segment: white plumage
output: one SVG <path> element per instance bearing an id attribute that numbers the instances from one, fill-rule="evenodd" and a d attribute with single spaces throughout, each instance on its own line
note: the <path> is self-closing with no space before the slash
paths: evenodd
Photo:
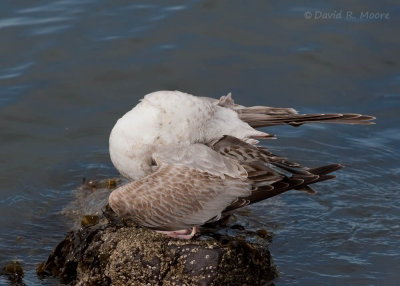
<path id="1" fill-rule="evenodd" d="M 251 143 L 258 142 L 251 138 L 267 136 L 266 133 L 255 130 L 246 123 L 239 119 L 238 115 L 234 110 L 218 105 L 218 101 L 194 96 L 189 94 L 177 91 L 158 91 L 145 96 L 140 103 L 118 120 L 111 133 L 109 141 L 110 154 L 112 162 L 122 175 L 134 180 L 142 177 L 152 172 L 151 163 L 153 154 L 178 145 L 182 148 L 191 144 L 198 143 L 206 144 L 225 135 L 230 135 Z"/>

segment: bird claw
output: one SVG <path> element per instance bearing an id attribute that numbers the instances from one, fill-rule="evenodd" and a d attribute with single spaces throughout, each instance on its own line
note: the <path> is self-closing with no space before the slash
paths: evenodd
<path id="1" fill-rule="evenodd" d="M 155 231 L 157 232 L 173 238 L 184 239 L 188 240 L 192 238 L 198 231 L 198 227 L 194 227 L 190 229 L 177 230 L 175 231 Z"/>

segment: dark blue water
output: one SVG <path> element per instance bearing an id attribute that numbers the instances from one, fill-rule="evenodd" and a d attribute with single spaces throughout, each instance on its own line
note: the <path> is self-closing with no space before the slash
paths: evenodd
<path id="1" fill-rule="evenodd" d="M 377 116 L 375 126 L 345 126 L 321 125 L 273 128 L 270 132 L 278 134 L 279 140 L 264 143 L 276 153 L 311 166 L 339 162 L 346 166 L 337 174 L 339 179 L 319 184 L 318 194 L 312 196 L 297 192 L 288 193 L 252 207 L 244 222 L 250 228 L 265 228 L 274 233 L 271 251 L 280 273 L 275 285 L 396 285 L 400 279 L 400 170 L 399 163 L 400 131 L 398 118 L 400 113 L 400 10 L 397 1 L 304 1 L 300 3 L 280 1 L 115 1 L 74 0 L 53 1 L 3 0 L 0 4 L 0 266 L 12 260 L 21 260 L 25 271 L 24 282 L 28 285 L 55 285 L 55 280 L 39 281 L 35 274 L 35 265 L 43 261 L 68 230 L 72 223 L 61 212 L 74 198 L 74 190 L 80 185 L 82 177 L 101 179 L 118 175 L 108 157 L 108 135 L 115 121 L 148 92 L 163 89 L 176 89 L 198 95 L 216 97 L 232 92 L 237 102 L 246 105 L 291 106 L 302 112 L 357 112 Z M 322 13 L 333 14 L 330 19 L 322 19 Z M 7 280 L 0 276 L 0 285 L 8 285 Z M 384 15 L 366 20 L 366 15 Z M 354 17 L 346 18 L 349 11 Z"/>

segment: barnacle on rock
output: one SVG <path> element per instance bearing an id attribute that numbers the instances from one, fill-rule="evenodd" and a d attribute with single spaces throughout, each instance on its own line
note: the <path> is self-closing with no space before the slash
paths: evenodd
<path id="1" fill-rule="evenodd" d="M 151 230 L 128 223 L 113 219 L 114 216 L 110 208 L 105 207 L 103 215 L 96 224 L 85 224 L 82 228 L 69 232 L 66 237 L 55 249 L 46 262 L 40 264 L 37 268 L 37 274 L 41 277 L 50 275 L 61 278 L 63 283 L 67 283 L 87 285 L 160 285 L 234 285 L 262 285 L 276 277 L 276 271 L 271 261 L 270 254 L 268 250 L 269 240 L 263 239 L 256 233 L 239 229 L 241 236 L 217 235 L 201 236 L 191 240 L 182 240 L 168 238 Z"/>

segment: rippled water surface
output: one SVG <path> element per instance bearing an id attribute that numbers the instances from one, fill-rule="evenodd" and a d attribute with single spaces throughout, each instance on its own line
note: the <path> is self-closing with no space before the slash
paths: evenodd
<path id="1" fill-rule="evenodd" d="M 298 128 L 287 127 L 271 128 L 271 132 L 279 135 L 279 140 L 264 143 L 276 153 L 312 166 L 340 161 L 346 167 L 337 174 L 339 179 L 319 184 L 317 195 L 292 192 L 253 206 L 245 222 L 249 228 L 265 228 L 274 233 L 271 251 L 280 273 L 275 285 L 396 285 L 400 279 L 400 167 L 399 163 L 400 63 L 400 12 L 397 1 L 303 1 L 301 5 L 291 1 L 112 1 L 74 0 L 52 1 L 5 0 L 0 3 L 0 266 L 14 259 L 21 261 L 25 271 L 24 282 L 28 285 L 55 285 L 55 280 L 39 280 L 35 274 L 35 266 L 44 259 L 72 225 L 60 212 L 73 198 L 73 190 L 79 186 L 83 177 L 100 179 L 118 175 L 108 157 L 108 135 L 115 121 L 145 94 L 159 89 L 176 89 L 203 96 L 219 97 L 231 91 L 237 102 L 246 105 L 292 106 L 302 112 L 355 112 L 375 115 L 377 124 L 372 126 L 349 126 L 315 125 Z M 359 15 L 364 12 L 389 14 L 389 18 L 367 19 Z M 330 19 L 318 18 L 321 12 L 337 15 Z M 0 277 L 0 286 L 9 284 L 4 277 Z M 346 19 L 348 10 L 355 16 Z"/>

